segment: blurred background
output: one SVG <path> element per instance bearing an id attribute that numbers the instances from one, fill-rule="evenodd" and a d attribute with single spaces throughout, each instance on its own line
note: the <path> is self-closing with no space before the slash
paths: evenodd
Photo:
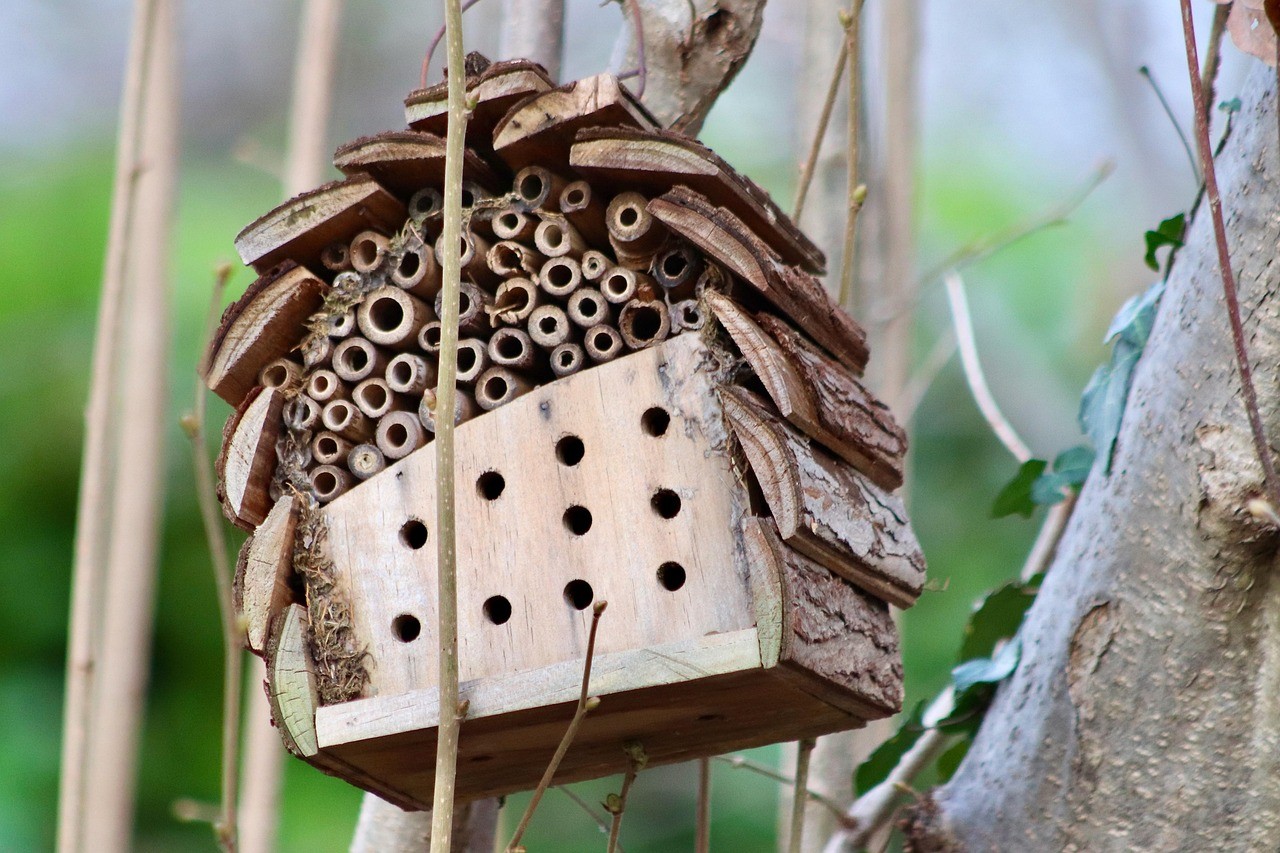
<path id="1" fill-rule="evenodd" d="M 922 274 L 973 240 L 1036 220 L 1079 194 L 1103 162 L 1115 163 L 1114 173 L 1059 225 L 1036 233 L 965 270 L 982 360 L 996 397 L 1037 456 L 1047 458 L 1082 441 L 1075 417 L 1080 390 L 1106 354 L 1100 338 L 1117 306 L 1155 279 L 1143 263 L 1143 233 L 1190 204 L 1196 185 L 1177 133 L 1137 69 L 1148 66 L 1186 127 L 1190 104 L 1177 6 L 1155 0 L 968 0 L 923 2 L 916 198 L 917 270 Z M 0 435 L 8 449 L 0 461 L 0 851 L 46 850 L 53 846 L 69 584 L 82 423 L 109 207 L 116 119 L 130 18 L 126 0 L 6 0 L 0 6 Z M 235 259 L 231 240 L 241 227 L 278 202 L 299 3 L 285 0 L 184 3 L 182 168 L 176 234 L 168 480 L 154 646 L 138 796 L 137 850 L 213 850 L 208 826 L 177 823 L 171 813 L 176 798 L 217 799 L 221 661 L 217 608 L 179 415 L 191 408 L 200 331 L 216 263 Z M 914 523 L 929 560 L 931 589 L 903 619 L 908 705 L 944 687 L 971 604 L 983 591 L 1015 575 L 1036 531 L 1035 521 L 989 518 L 992 499 L 1018 467 L 981 421 L 954 357 L 938 373 L 913 414 L 910 500 Z M 802 80 L 827 77 L 805 45 L 805 3 L 770 3 L 756 53 L 713 111 L 702 139 L 790 207 L 798 164 L 808 143 L 792 112 Z M 440 24 L 439 4 L 349 0 L 343 17 L 330 143 L 403 125 L 402 99 L 417 83 L 422 51 Z M 346 850 L 361 792 L 290 759 L 280 826 L 281 850 Z M 691 850 L 695 775 L 685 766 L 642 773 L 622 836 L 630 852 Z M 713 839 L 717 850 L 772 851 L 778 785 L 746 771 L 716 764 Z M 606 69 L 621 13 L 594 0 L 568 0 L 565 80 Z M 602 850 L 600 831 L 559 793 L 551 793 L 526 839 L 532 850 Z M 924 280 L 911 346 L 922 363 L 950 324 L 939 282 Z M 468 46 L 495 57 L 501 0 L 488 0 L 467 15 Z M 1233 98 L 1249 62 L 1227 45 L 1218 100 Z M 618 784 L 616 779 L 574 787 L 593 803 Z M 228 410 L 214 398 L 209 417 L 215 435 Z M 869 24 L 869 77 L 877 60 L 874 24 Z M 231 282 L 234 297 L 252 280 L 243 270 Z M 1198 2 L 1202 36 L 1212 6 Z M 829 29 L 832 53 L 842 36 L 833 19 Z M 875 22 L 882 3 L 870 0 L 864 13 Z M 752 756 L 775 765 L 777 747 Z"/>

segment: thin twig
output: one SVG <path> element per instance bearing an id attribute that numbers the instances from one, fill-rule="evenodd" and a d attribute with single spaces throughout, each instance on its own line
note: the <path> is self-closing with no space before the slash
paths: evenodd
<path id="1" fill-rule="evenodd" d="M 712 760 L 724 763 L 734 768 L 747 770 L 787 786 L 794 786 L 794 779 L 778 772 L 769 767 L 742 756 L 715 756 Z M 833 799 L 810 788 L 805 791 L 806 797 L 810 800 L 821 805 L 828 810 L 842 822 L 846 820 L 843 806 Z"/>
<path id="2" fill-rule="evenodd" d="M 237 821 L 242 669 L 243 658 L 231 584 L 231 569 L 222 517 L 216 505 L 214 472 L 207 454 L 205 430 L 207 390 L 201 377 L 196 376 L 193 413 L 183 419 L 182 425 L 190 441 L 197 497 L 213 570 L 223 631 L 224 663 L 221 811 L 213 826 L 219 842 L 227 852 L 237 850 Z M 203 337 L 204 348 L 208 347 L 216 330 L 226 286 L 231 274 L 231 265 L 223 264 L 217 270 Z"/>
<path id="3" fill-rule="evenodd" d="M 865 201 L 866 189 L 859 181 L 859 146 L 861 103 L 861 49 L 861 14 L 865 0 L 856 0 L 843 22 L 846 33 L 846 63 L 848 75 L 847 166 L 847 200 L 846 223 L 843 242 L 842 267 L 839 292 L 839 305 L 848 307 L 853 296 L 857 272 L 856 245 L 858 216 Z"/>
<path id="4" fill-rule="evenodd" d="M 789 838 L 789 853 L 801 853 L 804 827 L 806 798 L 803 794 L 807 789 L 810 761 L 816 742 L 815 738 L 804 738 L 798 744 Z"/>
<path id="5" fill-rule="evenodd" d="M 842 43 L 833 70 L 831 78 L 806 159 L 803 163 L 793 207 L 792 218 L 796 223 L 800 221 L 809 190 L 814 176 L 823 141 L 828 128 L 849 55 L 849 43 L 847 37 Z"/>
<path id="6" fill-rule="evenodd" d="M 1201 75 L 1202 83 L 1208 104 L 1211 108 L 1216 98 L 1215 89 L 1221 62 L 1221 45 L 1226 32 L 1227 23 L 1232 3 L 1226 3 L 1215 7 Z"/>
<path id="7" fill-rule="evenodd" d="M 1208 200 L 1216 239 L 1220 273 L 1232 336 L 1235 357 L 1241 380 L 1244 402 L 1256 449 L 1264 474 L 1264 488 L 1273 506 L 1280 507 L 1280 484 L 1260 413 L 1246 345 L 1235 279 L 1231 264 L 1221 200 L 1209 136 L 1208 112 L 1201 83 L 1190 0 L 1181 0 L 1182 18 L 1188 68 L 1193 90 L 1196 134 Z"/>
<path id="8" fill-rule="evenodd" d="M 979 410 L 997 437 L 1009 452 L 1021 463 L 1025 463 L 1034 456 L 1000 409 L 989 387 L 978 357 L 971 317 L 962 278 L 953 270 L 944 277 L 954 328 L 966 379 Z"/>
<path id="9" fill-rule="evenodd" d="M 1147 81 L 1155 94 L 1170 123 L 1174 128 L 1188 158 L 1196 183 L 1199 184 L 1203 179 L 1190 143 L 1181 125 L 1174 114 L 1171 107 L 1162 90 L 1150 72 L 1148 66 L 1140 66 L 1139 72 Z"/>
<path id="10" fill-rule="evenodd" d="M 648 760 L 642 744 L 632 741 L 624 746 L 629 762 L 620 793 L 616 795 L 610 794 L 606 801 L 606 808 L 612 815 L 609 839 L 606 853 L 614 853 L 618 850 L 619 838 L 622 820 L 630 790 L 638 774 L 645 766 Z"/>
<path id="11" fill-rule="evenodd" d="M 695 853 L 710 853 L 710 838 L 711 830 L 710 821 L 711 799 L 711 770 L 710 759 L 705 757 L 698 760 L 698 784 L 695 831 Z"/>
<path id="12" fill-rule="evenodd" d="M 1072 493 L 1050 509 L 1019 574 L 1019 579 L 1024 583 L 1028 582 L 1038 574 L 1046 571 L 1056 553 L 1057 548 L 1079 497 Z"/>
<path id="13" fill-rule="evenodd" d="M 441 41 L 445 38 L 448 23 L 437 31 L 429 45 L 421 67 L 420 88 L 426 89 L 429 76 L 429 67 L 435 51 Z M 466 0 L 461 7 L 460 14 L 465 12 L 481 0 Z"/>
<path id="14" fill-rule="evenodd" d="M 539 804 L 576 735 L 583 719 L 587 713 L 599 705 L 599 697 L 589 697 L 590 678 L 598 626 L 602 614 L 607 606 L 607 601 L 600 601 L 594 606 L 584 663 L 584 669 L 579 699 L 573 716 L 567 729 L 533 793 L 506 849 L 510 852 L 515 850 L 528 827 Z"/>
<path id="15" fill-rule="evenodd" d="M 462 211 L 461 199 L 465 132 L 469 115 L 466 103 L 461 0 L 445 0 L 448 106 L 443 220 L 444 245 L 441 322 L 442 328 L 436 401 L 436 472 L 437 582 L 440 720 L 438 730 L 430 853 L 449 853 L 451 847 L 456 779 L 458 742 L 460 733 L 456 541 L 454 428 L 455 424 L 457 348 L 458 344 Z"/>
<path id="16" fill-rule="evenodd" d="M 573 802 L 595 823 L 602 833 L 607 835 L 610 830 L 610 821 L 599 814 L 580 796 L 568 786 L 555 786 L 555 790 L 563 794 Z M 617 848 L 617 853 L 624 853 L 620 844 Z"/>
<path id="17" fill-rule="evenodd" d="M 953 332 L 948 330 L 935 341 L 933 346 L 903 389 L 902 399 L 894 413 L 902 424 L 908 424 L 912 421 L 917 410 L 939 374 L 957 350 L 957 342 Z"/>

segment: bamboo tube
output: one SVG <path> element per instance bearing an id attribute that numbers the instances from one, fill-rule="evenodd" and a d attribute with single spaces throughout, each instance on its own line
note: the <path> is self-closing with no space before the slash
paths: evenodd
<path id="1" fill-rule="evenodd" d="M 550 295 L 559 298 L 565 298 L 581 285 L 582 276 L 580 266 L 577 261 L 570 257 L 557 257 L 550 259 L 545 263 L 540 271 L 538 282 L 542 289 Z"/>
<path id="2" fill-rule="evenodd" d="M 375 231 L 367 230 L 356 235 L 350 245 L 350 260 L 355 271 L 363 273 L 373 272 L 383 266 L 389 253 L 390 243 L 387 237 Z"/>
<path id="3" fill-rule="evenodd" d="M 347 310 L 330 318 L 328 328 L 328 336 L 332 338 L 344 338 L 352 334 L 356 328 L 356 314 L 355 310 Z"/>
<path id="4" fill-rule="evenodd" d="M 363 481 L 370 478 L 386 468 L 386 460 L 382 452 L 374 444 L 362 443 L 352 448 L 347 457 L 347 468 L 356 479 Z"/>
<path id="5" fill-rule="evenodd" d="M 580 260 L 580 265 L 584 280 L 595 281 L 601 278 L 609 268 L 611 264 L 607 256 L 602 252 L 595 250 L 589 250 L 584 252 Z"/>
<path id="6" fill-rule="evenodd" d="M 492 222 L 492 229 L 494 234 L 499 240 L 530 241 L 533 237 L 538 225 L 537 219 L 512 205 L 495 212 Z"/>
<path id="7" fill-rule="evenodd" d="M 472 385 L 488 365 L 487 347 L 484 341 L 476 338 L 466 338 L 459 341 L 458 345 L 457 366 L 457 383 L 461 385 Z"/>
<path id="8" fill-rule="evenodd" d="M 590 242 L 595 245 L 602 245 L 608 240 L 608 232 L 605 224 L 606 208 L 588 182 L 579 180 L 566 184 L 559 197 L 559 209 L 576 229 Z"/>
<path id="9" fill-rule="evenodd" d="M 343 461 L 351 450 L 352 444 L 346 439 L 332 432 L 322 431 L 316 435 L 311 444 L 312 455 L 315 461 L 323 465 L 329 465 L 338 464 Z"/>
<path id="10" fill-rule="evenodd" d="M 670 315 L 673 334 L 684 332 L 698 331 L 705 326 L 706 314 L 700 302 L 696 299 L 687 299 L 676 303 L 670 307 Z"/>
<path id="11" fill-rule="evenodd" d="M 567 315 L 573 323 L 585 329 L 603 323 L 609 323 L 612 319 L 612 308 L 598 289 L 591 287 L 581 287 L 570 295 L 566 308 Z"/>
<path id="12" fill-rule="evenodd" d="M 297 384 L 302 380 L 303 370 L 300 364 L 287 358 L 279 358 L 265 365 L 259 373 L 259 384 L 266 388 L 286 388 Z"/>
<path id="13" fill-rule="evenodd" d="M 529 166 L 517 173 L 513 183 L 514 191 L 528 209 L 542 211 L 557 211 L 560 195 L 566 184 L 565 179 L 540 166 Z"/>
<path id="14" fill-rule="evenodd" d="M 690 245 L 682 244 L 669 247 L 655 257 L 651 270 L 653 277 L 666 292 L 670 301 L 687 299 L 695 295 L 695 286 L 703 270 L 703 263 L 699 254 Z"/>
<path id="15" fill-rule="evenodd" d="M 378 377 L 370 377 L 362 382 L 353 389 L 351 397 L 358 409 L 367 417 L 375 421 L 390 411 L 395 405 L 396 399 L 385 379 Z"/>
<path id="16" fill-rule="evenodd" d="M 636 299 L 643 301 L 651 301 L 657 298 L 657 288 L 651 277 L 645 274 L 619 266 L 611 269 L 602 277 L 600 287 L 601 293 L 609 303 L 621 305 Z"/>
<path id="17" fill-rule="evenodd" d="M 416 346 L 416 333 L 424 324 L 437 318 L 431 306 L 398 287 L 385 286 L 370 293 L 359 307 L 356 316 L 359 329 L 367 340 L 375 345 L 404 350 Z"/>
<path id="18" fill-rule="evenodd" d="M 310 430 L 320 421 L 321 409 L 318 403 L 306 395 L 302 394 L 285 403 L 283 409 L 283 418 L 286 425 L 292 429 L 298 431 Z"/>
<path id="19" fill-rule="evenodd" d="M 304 368 L 311 369 L 329 363 L 332 354 L 333 344 L 328 336 L 316 334 L 307 336 L 301 347 Z"/>
<path id="20" fill-rule="evenodd" d="M 362 412 L 350 401 L 340 399 L 332 400 L 322 407 L 320 420 L 326 429 L 353 441 L 364 441 L 372 436 L 372 428 Z"/>
<path id="21" fill-rule="evenodd" d="M 349 245 L 341 242 L 335 242 L 327 246 L 322 250 L 320 258 L 321 263 L 326 269 L 336 272 L 342 272 L 352 269 Z"/>
<path id="22" fill-rule="evenodd" d="M 534 237 L 535 248 L 546 257 L 553 258 L 573 254 L 579 256 L 590 247 L 582 236 L 562 215 L 543 214 L 543 219 L 536 227 Z"/>
<path id="23" fill-rule="evenodd" d="M 373 375 L 380 375 L 385 371 L 386 359 L 384 353 L 367 339 L 357 336 L 352 336 L 338 343 L 333 352 L 332 367 L 338 377 L 349 383 L 357 383 Z"/>
<path id="24" fill-rule="evenodd" d="M 419 421 L 427 432 L 434 434 L 435 430 L 435 411 L 436 395 L 434 389 L 429 389 L 424 394 L 418 410 Z M 462 389 L 458 389 L 455 396 L 455 425 L 460 424 L 474 417 L 477 412 L 477 408 L 474 400 L 471 395 Z"/>
<path id="25" fill-rule="evenodd" d="M 428 354 L 435 355 L 439 352 L 442 333 L 442 327 L 440 321 L 433 321 L 424 325 L 417 336 L 417 342 L 420 349 Z"/>
<path id="26" fill-rule="evenodd" d="M 632 349 L 642 349 L 653 345 L 669 337 L 671 331 L 669 314 L 665 303 L 656 300 L 648 302 L 633 299 L 623 307 L 619 315 L 618 328 L 626 345 Z"/>
<path id="27" fill-rule="evenodd" d="M 595 363 L 599 364 L 612 360 L 622 353 L 624 344 L 621 336 L 618 330 L 609 325 L 601 324 L 586 331 L 584 338 L 584 347 L 586 355 Z"/>
<path id="28" fill-rule="evenodd" d="M 668 230 L 647 211 L 647 200 L 638 192 L 624 192 L 614 197 L 606 210 L 606 224 L 610 242 L 620 265 L 637 270 L 647 270 L 667 238 Z"/>
<path id="29" fill-rule="evenodd" d="M 441 286 L 441 272 L 433 251 L 419 239 L 415 237 L 406 242 L 398 254 L 392 257 L 390 280 L 392 284 L 423 299 L 434 299 Z"/>
<path id="30" fill-rule="evenodd" d="M 485 285 L 493 283 L 495 279 L 487 264 L 487 256 L 491 243 L 469 230 L 461 236 L 462 253 L 461 264 L 462 273 L 476 283 Z M 436 262 L 443 267 L 443 234 L 435 241 L 434 250 Z"/>
<path id="31" fill-rule="evenodd" d="M 578 372 L 584 366 L 585 354 L 582 346 L 575 343 L 564 343 L 555 347 L 550 354 L 550 361 L 552 370 L 556 377 L 562 377 Z"/>
<path id="32" fill-rule="evenodd" d="M 527 379 L 507 367 L 493 366 L 486 370 L 476 382 L 476 403 L 483 411 L 490 411 L 531 390 L 533 386 Z"/>
<path id="33" fill-rule="evenodd" d="M 317 498 L 322 504 L 330 502 L 349 490 L 354 483 L 350 474 L 341 468 L 331 464 L 318 466 L 309 473 L 309 480 Z"/>
<path id="34" fill-rule="evenodd" d="M 378 448 L 387 460 L 398 460 L 408 455 L 426 443 L 426 434 L 420 421 L 416 415 L 407 411 L 396 411 L 386 415 L 378 424 L 375 441 Z"/>
<path id="35" fill-rule="evenodd" d="M 568 341 L 572 333 L 572 327 L 564 310 L 556 305 L 542 305 L 535 309 L 529 319 L 527 327 L 530 338 L 540 346 L 550 349 Z"/>
<path id="36" fill-rule="evenodd" d="M 426 187 L 416 192 L 409 200 L 408 209 L 409 218 L 420 225 L 431 219 L 439 219 L 443 210 L 443 195 L 439 190 L 432 187 Z"/>
<path id="37" fill-rule="evenodd" d="M 491 322 L 512 325 L 523 325 L 540 301 L 540 290 L 530 279 L 519 277 L 506 279 L 499 287 L 493 302 L 487 309 Z"/>
<path id="38" fill-rule="evenodd" d="M 420 356 L 410 353 L 402 353 L 394 358 L 388 363 L 385 373 L 386 383 L 392 391 L 401 394 L 418 396 L 436 381 L 436 366 Z"/>
<path id="39" fill-rule="evenodd" d="M 538 353 L 530 336 L 523 329 L 507 327 L 497 330 L 488 342 L 488 358 L 494 365 L 510 368 L 517 371 L 528 372 L 536 367 Z"/>
<path id="40" fill-rule="evenodd" d="M 495 212 L 491 204 L 487 204 L 483 202 L 491 202 L 494 196 L 474 181 L 467 180 L 462 183 L 461 192 L 461 202 L 464 213 L 464 220 L 472 231 L 488 237 L 494 236 L 492 222 Z"/>
<path id="41" fill-rule="evenodd" d="M 491 272 L 502 278 L 514 276 L 534 276 L 540 269 L 547 259 L 531 248 L 515 241 L 501 241 L 491 246 L 486 256 L 486 263 Z"/>
<path id="42" fill-rule="evenodd" d="M 459 331 L 463 334 L 473 334 L 486 332 L 491 326 L 486 308 L 491 302 L 491 296 L 471 281 L 461 281 L 459 292 Z M 434 308 L 437 316 L 441 315 L 443 291 L 436 296 Z"/>
<path id="43" fill-rule="evenodd" d="M 346 390 L 342 382 L 334 371 L 327 369 L 320 369 L 312 372 L 307 381 L 306 390 L 308 396 L 315 401 L 322 404 L 327 402 L 335 397 L 346 397 Z"/>

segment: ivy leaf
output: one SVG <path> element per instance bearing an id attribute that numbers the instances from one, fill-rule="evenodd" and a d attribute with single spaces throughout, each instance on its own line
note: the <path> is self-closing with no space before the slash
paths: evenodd
<path id="1" fill-rule="evenodd" d="M 972 743 L 971 739 L 966 737 L 959 740 L 939 756 L 936 765 L 938 777 L 938 784 L 944 784 L 951 779 L 966 755 Z"/>
<path id="2" fill-rule="evenodd" d="M 1159 263 L 1156 257 L 1156 252 L 1161 248 L 1167 246 L 1177 249 L 1183 246 L 1186 224 L 1186 218 L 1184 213 L 1180 213 L 1162 221 L 1155 230 L 1150 230 L 1145 233 L 1146 252 L 1144 259 L 1148 267 L 1154 271 L 1159 271 Z"/>
<path id="3" fill-rule="evenodd" d="M 1218 109 L 1230 115 L 1240 112 L 1242 105 L 1241 99 L 1237 97 L 1224 101 L 1219 104 Z"/>
<path id="4" fill-rule="evenodd" d="M 1029 518 L 1035 510 L 1035 503 L 1032 497 L 1032 489 L 1035 482 L 1045 471 L 1047 464 L 1046 460 L 1032 459 L 1022 464 L 1014 478 L 1004 487 L 995 500 L 992 509 L 992 518 L 1002 518 L 1016 513 Z"/>
<path id="5" fill-rule="evenodd" d="M 993 653 L 998 642 L 1015 636 L 1029 607 L 1033 603 L 1043 576 L 1038 575 L 1025 583 L 1018 581 L 1010 582 L 986 596 L 975 608 L 966 626 L 958 657 L 962 661 L 988 657 Z"/>
<path id="6" fill-rule="evenodd" d="M 1078 490 L 1086 480 L 1095 460 L 1096 454 L 1092 447 L 1083 444 L 1060 453 L 1053 462 L 1053 474 L 1042 474 L 1031 486 L 1031 498 L 1035 504 L 1050 505 L 1058 503 L 1065 498 L 1068 489 Z"/>
<path id="7" fill-rule="evenodd" d="M 1158 307 L 1164 291 L 1164 281 L 1157 281 L 1142 293 L 1132 297 L 1124 303 L 1113 318 L 1104 337 L 1104 344 L 1119 338 L 1138 348 L 1144 347 L 1153 328 Z"/>
<path id="8" fill-rule="evenodd" d="M 996 686 L 1016 670 L 1021 655 L 1021 641 L 1016 636 L 991 658 L 981 658 L 967 661 L 954 668 L 952 672 L 955 697 L 953 710 L 947 717 L 937 723 L 937 728 L 947 733 L 972 734 L 976 732 L 995 693 Z"/>
<path id="9" fill-rule="evenodd" d="M 922 720 L 925 704 L 922 700 L 914 709 L 895 734 L 883 743 L 860 764 L 854 774 L 853 785 L 856 795 L 860 796 L 885 780 L 904 754 L 910 749 L 925 731 Z"/>

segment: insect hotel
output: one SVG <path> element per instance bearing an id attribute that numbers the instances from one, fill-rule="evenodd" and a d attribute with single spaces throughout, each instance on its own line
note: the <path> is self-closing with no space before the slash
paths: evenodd
<path id="1" fill-rule="evenodd" d="M 618 80 L 606 74 L 557 87 L 539 66 L 523 61 L 489 64 L 472 59 L 466 89 L 475 106 L 466 134 L 458 406 L 446 415 L 435 408 L 446 105 L 445 86 L 417 91 L 406 102 L 409 129 L 356 140 L 335 153 L 344 179 L 295 197 L 247 227 L 236 239 L 237 251 L 260 276 L 225 314 L 202 367 L 209 387 L 234 406 L 219 462 L 220 499 L 230 520 L 252 533 L 240 556 L 235 590 L 250 649 L 264 658 L 275 724 L 294 755 L 409 810 L 431 803 L 438 718 L 433 424 L 449 415 L 457 422 L 459 652 L 464 716 L 457 790 L 463 800 L 534 788 L 564 733 L 580 693 L 593 603 L 605 600 L 589 686 L 601 704 L 587 715 L 555 778 L 558 784 L 625 771 L 628 744 L 640 744 L 653 765 L 855 728 L 900 710 L 903 682 L 897 634 L 887 606 L 908 607 L 922 590 L 924 560 L 895 490 L 903 482 L 904 433 L 859 379 L 868 357 L 864 333 L 831 299 L 819 281 L 825 258 L 761 190 L 693 139 L 663 130 Z"/>

